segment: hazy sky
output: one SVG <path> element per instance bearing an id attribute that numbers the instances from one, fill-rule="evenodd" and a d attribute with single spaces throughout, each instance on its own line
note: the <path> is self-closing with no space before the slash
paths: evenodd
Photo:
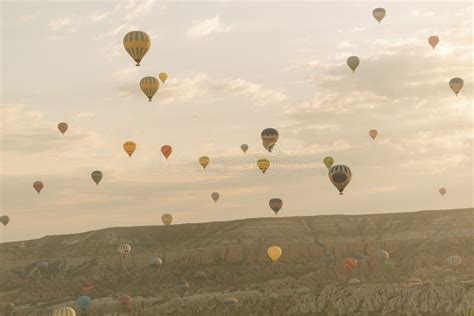
<path id="1" fill-rule="evenodd" d="M 473 8 L 470 2 L 445 3 L 376 1 L 366 2 L 186 2 L 176 3 L 149 0 L 113 2 L 1 2 L 1 82 L 1 213 L 9 215 L 12 222 L 2 232 L 4 241 L 41 237 L 48 234 L 69 233 L 113 226 L 161 224 L 162 213 L 173 213 L 175 223 L 217 221 L 253 217 L 273 216 L 267 200 L 278 196 L 285 202 L 279 216 L 374 213 L 473 207 L 473 141 L 472 46 Z M 139 29 L 148 33 L 152 40 L 151 49 L 138 68 L 121 45 L 126 32 Z M 329 154 L 352 169 L 353 178 L 342 197 L 330 183 L 322 159 Z M 270 126 L 280 130 L 279 152 L 269 157 L 272 164 L 265 176 L 257 170 L 256 159 L 269 156 L 261 145 L 260 131 Z M 166 71 L 170 78 L 150 103 L 139 89 L 139 79 Z M 466 84 L 457 98 L 447 86 L 452 77 L 462 77 Z M 360 56 L 361 64 L 354 75 L 345 63 L 350 55 Z M 380 25 L 372 18 L 372 9 L 383 6 L 388 13 Z M 139 146 L 130 160 L 121 145 L 131 139 Z M 167 163 L 159 151 L 163 144 L 172 144 L 174 152 Z M 198 158 L 205 154 L 212 158 L 206 175 L 199 166 Z M 104 178 L 98 187 L 91 181 L 90 172 L 102 169 Z M 55 127 L 61 120 L 69 123 L 69 131 L 63 137 Z M 430 35 L 440 36 L 439 46 L 433 51 L 426 40 Z M 38 179 L 46 184 L 39 197 L 31 186 Z M 380 131 L 375 143 L 367 134 L 372 127 Z M 216 206 L 209 196 L 215 190 L 222 196 Z M 248 143 L 250 148 L 245 156 L 240 150 L 241 143 Z M 444 186 L 449 192 L 442 198 L 437 191 Z"/>

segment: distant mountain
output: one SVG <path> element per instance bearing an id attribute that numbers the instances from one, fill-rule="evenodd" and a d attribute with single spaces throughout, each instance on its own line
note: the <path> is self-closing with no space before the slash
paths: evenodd
<path id="1" fill-rule="evenodd" d="M 3 314 L 8 315 L 6 302 L 13 302 L 16 307 L 14 315 L 50 315 L 53 307 L 64 303 L 74 307 L 74 301 L 81 293 L 81 285 L 89 280 L 96 288 L 88 294 L 93 300 L 88 316 L 119 312 L 117 299 L 122 293 L 132 296 L 130 315 L 378 315 L 382 313 L 393 315 L 463 315 L 467 308 L 474 305 L 474 208 L 466 209 L 354 216 L 338 215 L 303 217 L 277 217 L 208 223 L 159 226 L 111 228 L 79 234 L 48 236 L 36 240 L 0 244 L 0 304 L 3 303 Z M 273 265 L 265 252 L 271 244 L 282 247 L 282 257 Z M 131 254 L 122 260 L 117 250 L 122 243 L 131 244 Z M 350 273 L 344 267 L 344 260 L 349 257 L 358 259 L 357 264 Z M 448 264 L 448 256 L 461 256 L 461 265 Z M 151 257 L 160 257 L 164 263 L 159 267 L 150 266 Z M 386 263 L 377 250 L 387 250 L 390 255 Z M 180 281 L 185 281 L 190 285 L 187 290 Z M 46 261 L 46 267 L 37 264 Z"/>

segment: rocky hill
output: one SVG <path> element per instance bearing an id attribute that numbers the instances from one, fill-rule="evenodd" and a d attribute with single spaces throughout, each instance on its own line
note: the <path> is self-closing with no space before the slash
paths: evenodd
<path id="1" fill-rule="evenodd" d="M 119 315 L 117 298 L 124 294 L 132 296 L 132 305 L 123 315 L 461 315 L 474 305 L 474 209 L 461 209 L 390 214 L 346 216 L 279 217 L 208 223 L 160 226 L 111 228 L 85 233 L 47 237 L 29 241 L 0 244 L 0 315 L 51 315 L 52 307 L 64 305 L 76 307 L 74 302 L 81 293 L 81 285 L 90 281 L 95 289 L 88 294 L 93 300 L 87 315 Z M 272 264 L 265 251 L 272 245 L 278 245 L 284 250 L 279 261 Z M 131 244 L 131 254 L 123 259 L 116 250 L 121 243 Z M 349 257 L 358 257 L 357 265 L 350 271 L 344 268 L 344 260 Z M 458 255 L 463 259 L 460 265 L 448 264 L 448 256 Z M 160 267 L 150 266 L 150 257 L 160 257 L 164 263 Z M 388 260 L 381 260 L 375 253 L 383 249 L 391 254 Z M 190 285 L 186 292 L 180 288 L 179 281 L 185 281 Z M 39 262 L 47 262 L 47 266 L 39 269 Z M 13 302 L 16 308 L 11 312 L 9 302 Z M 420 282 L 413 282 L 412 278 L 419 278 Z"/>

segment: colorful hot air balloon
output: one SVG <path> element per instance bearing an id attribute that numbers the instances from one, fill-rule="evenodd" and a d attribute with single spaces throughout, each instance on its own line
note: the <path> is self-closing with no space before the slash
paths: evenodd
<path id="1" fill-rule="evenodd" d="M 163 72 L 159 74 L 159 78 L 164 84 L 165 82 L 166 81 L 168 77 L 167 73 Z"/>
<path id="2" fill-rule="evenodd" d="M 242 144 L 241 147 L 240 147 L 243 152 L 246 153 L 249 147 L 247 144 Z"/>
<path id="3" fill-rule="evenodd" d="M 92 179 L 96 184 L 97 185 L 99 184 L 103 177 L 103 173 L 100 171 L 96 170 L 91 173 L 91 177 Z"/>
<path id="4" fill-rule="evenodd" d="M 439 189 L 439 193 L 443 196 L 447 193 L 447 189 L 443 187 Z"/>
<path id="5" fill-rule="evenodd" d="M 331 168 L 334 163 L 334 161 L 333 157 L 328 157 L 330 156 L 326 157 L 323 160 L 324 165 L 328 168 L 328 170 Z"/>
<path id="6" fill-rule="evenodd" d="M 65 134 L 65 132 L 66 132 L 68 128 L 68 124 L 64 122 L 60 122 L 57 126 L 58 130 L 63 134 Z"/>
<path id="7" fill-rule="evenodd" d="M 127 52 L 136 62 L 136 66 L 140 66 L 141 61 L 148 51 L 151 45 L 151 41 L 149 36 L 145 32 L 139 31 L 133 31 L 126 34 L 123 39 L 123 43 L 124 47 Z"/>
<path id="8" fill-rule="evenodd" d="M 36 181 L 33 183 L 33 187 L 39 195 L 39 193 L 40 193 L 44 186 L 44 185 L 42 181 Z"/>
<path id="9" fill-rule="evenodd" d="M 130 309 L 130 308 L 132 304 L 132 298 L 128 295 L 123 295 L 118 298 L 118 300 L 119 308 L 122 310 L 126 310 Z"/>
<path id="10" fill-rule="evenodd" d="M 282 254 L 282 249 L 278 246 L 272 246 L 267 249 L 267 254 L 270 259 L 274 262 L 278 261 Z"/>
<path id="11" fill-rule="evenodd" d="M 353 258 L 346 258 L 344 262 L 344 267 L 346 270 L 346 271 L 350 272 L 355 268 L 357 264 L 357 260 Z"/>
<path id="12" fill-rule="evenodd" d="M 82 313 L 86 312 L 87 310 L 90 306 L 92 302 L 91 298 L 88 296 L 82 295 L 84 296 L 80 296 L 76 301 L 76 303 Z"/>
<path id="13" fill-rule="evenodd" d="M 274 211 L 275 215 L 278 215 L 278 213 L 281 209 L 283 205 L 283 201 L 279 198 L 273 198 L 269 200 L 269 204 L 270 208 Z"/>
<path id="14" fill-rule="evenodd" d="M 158 267 L 162 265 L 162 263 L 163 263 L 161 258 L 153 257 L 151 257 L 149 262 L 150 266 L 154 267 Z"/>
<path id="15" fill-rule="evenodd" d="M 460 256 L 456 255 L 452 255 L 447 258 L 447 261 L 450 266 L 457 267 L 461 265 L 462 263 L 462 258 Z"/>
<path id="16" fill-rule="evenodd" d="M 168 226 L 169 225 L 172 223 L 173 219 L 171 214 L 164 214 L 161 219 L 162 219 L 163 224 Z"/>
<path id="17" fill-rule="evenodd" d="M 239 303 L 238 299 L 234 297 L 229 297 L 225 299 L 223 303 L 225 305 L 235 305 Z"/>
<path id="18" fill-rule="evenodd" d="M 264 148 L 270 152 L 272 151 L 272 149 L 277 142 L 279 138 L 279 133 L 276 129 L 272 128 L 265 128 L 261 133 L 262 145 L 263 143 Z"/>
<path id="19" fill-rule="evenodd" d="M 359 57 L 355 56 L 350 56 L 347 60 L 347 64 L 349 67 L 353 72 L 353 74 L 359 65 L 360 63 Z"/>
<path id="20" fill-rule="evenodd" d="M 157 78 L 152 76 L 149 76 L 142 78 L 140 82 L 140 87 L 143 92 L 148 98 L 151 103 L 153 97 L 155 94 L 159 89 L 159 82 Z"/>
<path id="21" fill-rule="evenodd" d="M 124 151 L 131 157 L 134 152 L 136 148 L 136 144 L 135 143 L 131 141 L 128 141 L 124 143 L 123 146 Z"/>
<path id="22" fill-rule="evenodd" d="M 435 48 L 439 42 L 439 37 L 437 36 L 430 36 L 428 39 L 428 41 L 430 45 L 434 50 Z"/>
<path id="23" fill-rule="evenodd" d="M 131 246 L 128 244 L 122 244 L 118 246 L 118 251 L 122 258 L 124 258 L 128 256 L 130 254 L 131 250 Z"/>
<path id="24" fill-rule="evenodd" d="M 380 23 L 385 16 L 386 14 L 386 10 L 383 8 L 377 8 L 373 10 L 373 17 Z"/>
<path id="25" fill-rule="evenodd" d="M 190 287 L 188 282 L 184 281 L 180 281 L 176 283 L 175 288 L 180 297 L 183 297 L 186 293 L 189 288 Z"/>
<path id="26" fill-rule="evenodd" d="M 369 135 L 374 141 L 376 137 L 377 137 L 378 133 L 378 131 L 376 129 L 373 129 L 369 131 Z"/>
<path id="27" fill-rule="evenodd" d="M 201 166 L 202 166 L 205 170 L 208 165 L 210 161 L 210 158 L 206 156 L 202 156 L 199 158 L 199 162 Z"/>
<path id="28" fill-rule="evenodd" d="M 213 192 L 211 195 L 212 200 L 215 202 L 217 202 L 219 200 L 220 196 L 221 195 L 217 192 Z"/>
<path id="29" fill-rule="evenodd" d="M 83 284 L 81 287 L 81 292 L 84 293 L 89 293 L 93 291 L 95 287 L 94 286 L 91 282 L 88 281 L 84 283 Z"/>
<path id="30" fill-rule="evenodd" d="M 457 96 L 459 92 L 460 92 L 463 87 L 464 83 L 463 79 L 457 77 L 455 78 L 454 78 L 449 81 L 449 85 L 452 90 L 456 95 Z"/>
<path id="31" fill-rule="evenodd" d="M 0 218 L 0 222 L 5 226 L 7 226 L 10 221 L 10 220 L 9 216 L 3 215 L 5 216 L 1 216 Z"/>
<path id="32" fill-rule="evenodd" d="M 53 311 L 52 316 L 76 316 L 76 313 L 74 309 L 70 307 L 59 307 Z"/>
<path id="33" fill-rule="evenodd" d="M 334 165 L 329 171 L 329 177 L 334 186 L 338 189 L 340 193 L 338 194 L 342 195 L 344 190 L 346 186 L 350 183 L 352 176 L 351 170 L 347 166 L 343 165 Z"/>
<path id="34" fill-rule="evenodd" d="M 257 163 L 258 168 L 265 174 L 270 165 L 270 161 L 269 160 L 265 158 L 262 158 L 258 160 Z"/>
<path id="35" fill-rule="evenodd" d="M 172 147 L 169 145 L 165 145 L 161 147 L 161 152 L 166 159 L 168 159 L 172 152 Z"/>

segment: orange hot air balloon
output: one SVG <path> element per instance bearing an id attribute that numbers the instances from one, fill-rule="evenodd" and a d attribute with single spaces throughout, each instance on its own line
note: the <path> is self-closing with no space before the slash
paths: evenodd
<path id="1" fill-rule="evenodd" d="M 369 135 L 374 141 L 376 137 L 377 137 L 378 133 L 378 131 L 376 129 L 373 129 L 369 131 Z"/>
<path id="2" fill-rule="evenodd" d="M 344 262 L 344 267 L 346 270 L 346 271 L 350 272 L 355 268 L 357 264 L 357 260 L 353 258 L 346 258 Z"/>
<path id="3" fill-rule="evenodd" d="M 165 145 L 161 147 L 161 151 L 163 155 L 166 159 L 168 159 L 172 152 L 172 147 L 169 145 Z"/>
<path id="4" fill-rule="evenodd" d="M 68 124 L 64 122 L 60 122 L 57 126 L 58 130 L 64 135 L 68 128 Z"/>
<path id="5" fill-rule="evenodd" d="M 282 253 L 282 249 L 278 246 L 272 246 L 267 249 L 267 253 L 268 257 L 273 261 L 271 262 L 276 262 L 281 257 Z"/>
<path id="6" fill-rule="evenodd" d="M 428 40 L 429 43 L 432 48 L 435 49 L 435 48 L 439 42 L 439 37 L 437 36 L 430 36 Z"/>
<path id="7" fill-rule="evenodd" d="M 130 158 L 134 152 L 136 148 L 136 144 L 135 143 L 131 141 L 128 141 L 123 144 L 123 148 L 127 154 L 128 154 Z"/>
<path id="8" fill-rule="evenodd" d="M 84 283 L 81 287 L 81 291 L 84 293 L 89 293 L 93 291 L 95 287 L 94 286 L 91 282 L 88 281 Z"/>
<path id="9" fill-rule="evenodd" d="M 43 182 L 39 181 L 35 181 L 33 184 L 33 188 L 35 189 L 38 194 L 40 193 L 44 186 Z"/>

